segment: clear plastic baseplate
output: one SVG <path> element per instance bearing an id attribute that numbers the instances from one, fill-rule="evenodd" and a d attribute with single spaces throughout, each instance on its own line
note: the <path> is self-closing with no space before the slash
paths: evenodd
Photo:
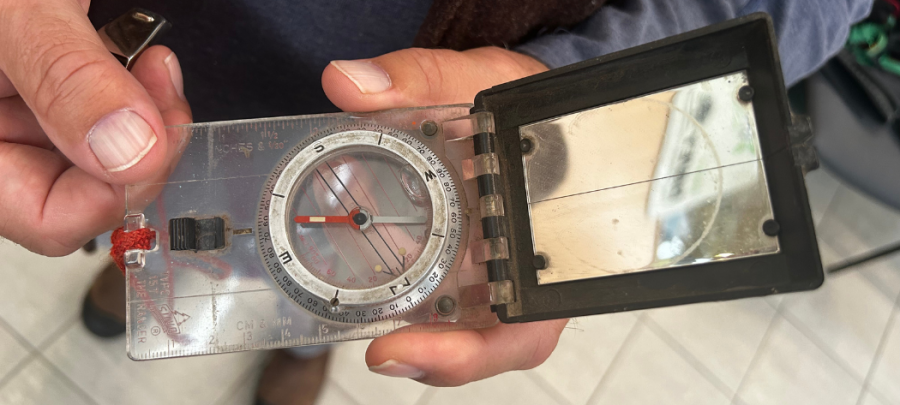
<path id="1" fill-rule="evenodd" d="M 127 303 L 127 351 L 131 359 L 142 360 L 291 347 L 378 337 L 396 331 L 434 331 L 488 327 L 498 322 L 489 305 L 510 300 L 508 286 L 488 282 L 486 266 L 474 260 L 465 243 L 482 240 L 481 227 L 468 224 L 480 219 L 477 188 L 471 172 L 473 148 L 471 136 L 493 121 L 484 114 L 469 115 L 469 105 L 384 111 L 367 114 L 344 113 L 196 124 L 168 128 L 170 154 L 181 154 L 166 180 L 127 186 L 126 232 L 148 227 L 157 235 L 151 249 L 126 251 Z M 340 323 L 315 316 L 296 303 L 278 286 L 262 262 L 255 237 L 258 208 L 265 183 L 283 156 L 308 138 L 336 128 L 378 124 L 411 134 L 445 158 L 445 164 L 457 173 L 459 194 L 464 205 L 462 245 L 456 261 L 437 289 L 416 306 L 392 318 L 370 323 Z M 207 251 L 173 251 L 169 250 L 168 220 L 174 217 L 226 217 L 225 248 Z M 436 300 L 440 297 L 452 297 L 454 305 L 451 312 L 437 310 Z M 423 122 L 437 123 L 437 135 L 423 137 Z"/>

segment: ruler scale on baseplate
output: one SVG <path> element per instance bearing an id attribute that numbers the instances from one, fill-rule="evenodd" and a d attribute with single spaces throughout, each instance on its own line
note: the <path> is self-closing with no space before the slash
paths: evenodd
<path id="1" fill-rule="evenodd" d="M 182 155 L 167 177 L 127 188 L 126 232 L 148 227 L 156 234 L 152 249 L 126 252 L 128 287 L 128 352 L 136 360 L 288 347 L 376 337 L 400 330 L 441 330 L 490 327 L 498 322 L 522 322 L 754 296 L 816 288 L 823 278 L 802 175 L 815 164 L 803 127 L 789 116 L 769 18 L 755 15 L 492 88 L 479 94 L 473 105 L 427 107 L 362 114 L 345 113 L 186 125 L 168 128 L 170 143 Z"/>

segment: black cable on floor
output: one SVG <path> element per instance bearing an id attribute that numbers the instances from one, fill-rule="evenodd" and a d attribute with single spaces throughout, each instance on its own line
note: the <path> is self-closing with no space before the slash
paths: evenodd
<path id="1" fill-rule="evenodd" d="M 829 268 L 825 271 L 830 274 L 845 270 L 852 267 L 892 254 L 900 251 L 900 243 L 887 246 L 882 248 L 876 249 L 864 255 L 849 259 Z"/>

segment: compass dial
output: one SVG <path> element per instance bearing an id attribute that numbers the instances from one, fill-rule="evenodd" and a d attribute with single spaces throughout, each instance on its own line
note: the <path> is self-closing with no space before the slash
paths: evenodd
<path id="1" fill-rule="evenodd" d="M 462 236 L 461 200 L 452 174 L 437 156 L 416 138 L 400 131 L 378 128 L 341 128 L 312 138 L 288 153 L 268 181 L 259 210 L 258 232 L 260 251 L 268 269 L 285 292 L 305 308 L 322 317 L 343 322 L 371 322 L 397 315 L 423 301 L 438 285 L 455 262 Z"/>
<path id="2" fill-rule="evenodd" d="M 348 148 L 325 159 L 306 174 L 289 197 L 291 214 L 294 224 L 289 223 L 291 243 L 299 261 L 319 279 L 340 288 L 357 290 L 381 286 L 398 280 L 420 258 L 431 232 L 432 209 L 431 200 L 427 193 L 417 197 L 409 194 L 408 189 L 424 190 L 424 181 L 409 164 L 394 155 L 378 149 Z"/>

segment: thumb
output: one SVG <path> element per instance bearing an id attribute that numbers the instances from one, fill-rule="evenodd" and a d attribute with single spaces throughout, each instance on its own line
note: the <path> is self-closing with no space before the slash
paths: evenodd
<path id="1" fill-rule="evenodd" d="M 336 106 L 345 111 L 371 111 L 394 108 L 463 103 L 471 103 L 478 92 L 496 85 L 547 70 L 542 63 L 528 56 L 496 47 L 484 47 L 461 52 L 446 50 L 434 50 L 414 48 L 397 51 L 368 60 L 332 61 L 323 73 L 322 82 L 325 93 Z"/>
<path id="2" fill-rule="evenodd" d="M 138 81 L 120 65 L 104 46 L 91 25 L 81 4 L 74 0 L 48 0 L 44 1 L 0 1 L 0 68 L 35 115 L 43 130 L 58 149 L 73 163 L 88 173 L 109 183 L 133 183 L 149 177 L 165 163 L 166 147 L 164 124 L 152 99 Z"/>
<path id="3" fill-rule="evenodd" d="M 428 332 L 416 332 L 394 333 L 379 337 L 371 342 L 366 353 L 366 362 L 371 371 L 387 376 L 411 378 L 426 384 L 443 387 L 460 385 L 494 376 L 507 371 L 531 369 L 543 363 L 556 347 L 560 335 L 568 320 L 562 319 L 528 323 L 499 324 L 487 329 L 446 331 L 438 333 Z"/>

